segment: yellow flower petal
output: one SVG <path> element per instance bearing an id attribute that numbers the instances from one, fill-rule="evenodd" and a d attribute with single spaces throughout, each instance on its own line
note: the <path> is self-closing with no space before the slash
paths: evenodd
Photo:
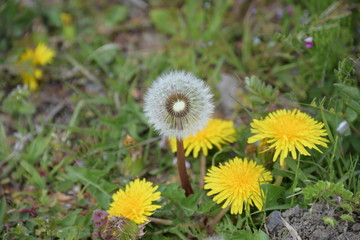
<path id="1" fill-rule="evenodd" d="M 160 199 L 160 192 L 156 192 L 157 186 L 153 187 L 151 182 L 147 182 L 144 178 L 143 180 L 136 179 L 125 186 L 125 190 L 120 190 L 112 196 L 113 200 L 108 211 L 109 215 L 112 216 L 124 217 L 134 221 L 135 223 L 140 224 L 144 223 L 148 221 L 147 216 L 151 216 L 155 210 L 162 206 L 152 204 L 152 202 Z"/>
<path id="2" fill-rule="evenodd" d="M 23 63 L 27 61 L 31 62 L 32 65 L 45 65 L 51 62 L 54 56 L 55 56 L 55 52 L 51 49 L 47 47 L 44 43 L 41 43 L 36 46 L 35 50 L 34 50 L 30 48 L 26 49 L 26 51 L 21 55 L 19 60 L 18 63 Z"/>
<path id="3" fill-rule="evenodd" d="M 40 79 L 43 75 L 43 71 L 40 69 L 35 69 L 34 73 L 34 77 L 37 79 Z"/>
<path id="4" fill-rule="evenodd" d="M 72 18 L 70 14 L 66 13 L 61 13 L 60 16 L 61 20 L 64 25 L 70 25 L 72 22 Z"/>
<path id="5" fill-rule="evenodd" d="M 241 214 L 244 209 L 248 209 L 254 204 L 260 211 L 263 207 L 264 195 L 263 191 L 260 189 L 260 185 L 272 180 L 272 177 L 269 172 L 264 169 L 261 165 L 257 165 L 254 161 L 235 157 L 235 158 L 218 167 L 214 166 L 209 170 L 205 178 L 205 183 L 204 188 L 210 190 L 207 195 L 214 195 L 213 200 L 219 204 L 223 203 L 222 208 L 226 208 L 227 206 L 231 206 L 230 211 L 231 214 Z"/>
<path id="6" fill-rule="evenodd" d="M 38 84 L 36 76 L 40 73 L 36 74 L 35 72 L 34 74 L 23 72 L 20 73 L 20 74 L 23 80 L 23 83 L 29 87 L 29 89 L 33 91 L 37 89 L 38 88 Z"/>
<path id="7" fill-rule="evenodd" d="M 32 49 L 28 48 L 29 49 L 25 49 L 27 50 L 21 55 L 19 60 L 18 63 L 23 63 L 27 61 L 31 61 L 32 62 L 34 58 L 34 51 Z"/>
<path id="8" fill-rule="evenodd" d="M 254 120 L 251 124 L 251 133 L 255 134 L 248 139 L 248 143 L 253 143 L 260 140 L 266 140 L 267 144 L 271 144 L 269 148 L 275 148 L 275 151 L 273 161 L 276 161 L 280 155 L 280 165 L 283 165 L 286 157 L 291 153 L 291 158 L 296 159 L 297 155 L 297 151 L 303 155 L 310 155 L 308 151 L 304 148 L 314 149 L 321 152 L 319 148 L 316 145 L 327 147 L 328 140 L 324 138 L 327 134 L 324 128 L 324 124 L 315 120 L 308 115 L 296 109 L 292 110 L 287 110 L 283 109 L 270 113 L 264 120 Z"/>
<path id="9" fill-rule="evenodd" d="M 55 52 L 51 49 L 46 46 L 45 44 L 41 43 L 39 44 L 38 44 L 34 52 L 34 64 L 37 65 L 37 64 L 41 65 L 45 65 L 51 62 L 54 56 L 55 56 Z"/>
<path id="10" fill-rule="evenodd" d="M 188 156 L 192 151 L 194 159 L 195 157 L 196 159 L 201 151 L 206 157 L 208 154 L 208 150 L 212 149 L 214 145 L 220 150 L 223 144 L 232 143 L 236 141 L 235 134 L 235 129 L 232 121 L 227 121 L 219 119 L 213 119 L 208 122 L 206 127 L 204 129 L 197 132 L 196 135 L 191 135 L 184 139 L 185 156 Z M 170 138 L 170 146 L 173 152 L 177 152 L 176 145 L 176 138 Z"/>

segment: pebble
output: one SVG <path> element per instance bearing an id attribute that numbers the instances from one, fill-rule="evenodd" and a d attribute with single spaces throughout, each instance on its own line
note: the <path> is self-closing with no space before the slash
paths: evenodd
<path id="1" fill-rule="evenodd" d="M 355 232 L 360 231 L 360 223 L 357 223 L 353 224 L 354 225 L 350 228 Z"/>

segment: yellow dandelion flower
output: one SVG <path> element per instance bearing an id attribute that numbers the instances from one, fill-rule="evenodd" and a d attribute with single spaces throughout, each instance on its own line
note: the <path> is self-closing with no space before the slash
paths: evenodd
<path id="1" fill-rule="evenodd" d="M 233 126 L 233 122 L 219 119 L 211 119 L 203 130 L 197 131 L 196 135 L 191 135 L 184 139 L 184 149 L 186 150 L 185 155 L 189 156 L 192 151 L 193 153 L 193 157 L 197 158 L 200 151 L 202 150 L 203 153 L 206 157 L 208 154 L 208 150 L 213 148 L 213 144 L 219 149 L 221 149 L 223 144 L 236 142 L 235 135 L 235 129 Z M 176 140 L 174 137 L 170 139 L 170 145 L 173 152 L 177 152 L 176 145 Z"/>
<path id="2" fill-rule="evenodd" d="M 268 182 L 272 180 L 272 177 L 269 172 L 265 170 L 263 166 L 257 164 L 253 161 L 236 157 L 225 163 L 225 165 L 220 164 L 220 167 L 213 166 L 209 169 L 205 179 L 204 189 L 211 189 L 207 195 L 214 195 L 213 200 L 220 205 L 224 200 L 225 202 L 221 208 L 225 208 L 231 205 L 230 212 L 232 214 L 241 214 L 244 209 L 249 210 L 251 206 L 255 205 L 260 211 L 263 207 L 264 193 L 262 189 L 261 191 L 260 185 Z"/>
<path id="3" fill-rule="evenodd" d="M 269 149 L 275 148 L 275 152 L 273 157 L 273 161 L 276 161 L 280 154 L 280 165 L 284 166 L 284 160 L 290 152 L 293 159 L 297 159 L 297 150 L 301 154 L 309 156 L 311 154 L 304 148 L 306 147 L 310 149 L 315 149 L 320 152 L 322 151 L 315 145 L 327 147 L 326 142 L 330 142 L 324 137 L 328 135 L 324 128 L 324 124 L 315 120 L 308 115 L 296 109 L 292 110 L 287 110 L 283 109 L 270 113 L 264 120 L 254 120 L 251 124 L 251 132 L 255 134 L 247 140 L 249 143 L 253 143 L 257 141 L 265 139 L 269 145 Z"/>
<path id="4" fill-rule="evenodd" d="M 148 221 L 147 216 L 153 215 L 153 211 L 161 207 L 161 206 L 152 204 L 152 202 L 160 199 L 160 192 L 156 192 L 158 187 L 156 186 L 153 187 L 151 182 L 147 182 L 144 178 L 143 180 L 136 179 L 125 186 L 125 190 L 121 190 L 121 189 L 112 196 L 113 201 L 110 205 L 108 212 L 110 216 L 124 217 L 129 219 L 133 221 L 138 224 L 144 223 Z"/>
<path id="5" fill-rule="evenodd" d="M 70 14 L 66 13 L 61 13 L 60 16 L 61 20 L 64 25 L 70 25 L 72 22 L 72 18 Z"/>
<path id="6" fill-rule="evenodd" d="M 55 56 L 55 52 L 51 49 L 47 47 L 44 43 L 39 43 L 35 49 L 34 54 L 34 64 L 37 65 L 45 65 L 51 62 L 54 56 Z"/>
<path id="7" fill-rule="evenodd" d="M 18 63 L 23 63 L 27 61 L 30 61 L 32 65 L 45 65 L 51 62 L 54 56 L 55 56 L 55 52 L 51 49 L 47 47 L 44 43 L 39 43 L 35 49 L 35 50 L 30 48 L 26 49 L 26 51 L 22 54 L 21 55 L 19 60 Z"/>
<path id="8" fill-rule="evenodd" d="M 23 71 L 20 74 L 23 80 L 23 83 L 29 87 L 29 89 L 33 91 L 37 89 L 38 87 L 38 80 L 42 77 L 43 73 L 42 70 L 38 69 L 36 69 L 31 73 L 30 73 Z"/>
<path id="9" fill-rule="evenodd" d="M 29 48 L 24 52 L 24 53 L 20 55 L 20 59 L 19 59 L 18 63 L 23 63 L 27 61 L 31 62 L 32 64 L 34 57 L 34 50 Z"/>
<path id="10" fill-rule="evenodd" d="M 38 80 L 40 80 L 43 74 L 42 70 L 37 68 L 38 65 L 44 65 L 50 63 L 55 55 L 55 52 L 42 43 L 40 42 L 34 50 L 30 48 L 26 49 L 26 51 L 22 54 L 20 56 L 18 63 L 20 75 L 25 85 L 28 85 L 30 90 L 36 90 L 38 87 Z"/>

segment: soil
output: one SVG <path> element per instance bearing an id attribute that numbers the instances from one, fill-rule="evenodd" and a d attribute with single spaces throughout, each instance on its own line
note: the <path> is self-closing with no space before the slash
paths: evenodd
<path id="1" fill-rule="evenodd" d="M 285 240 L 356 240 L 360 240 L 360 212 L 355 212 L 352 214 L 355 222 L 349 222 L 341 219 L 340 216 L 346 212 L 338 211 L 332 207 L 322 204 L 315 204 L 309 209 L 303 209 L 297 206 L 282 213 L 276 211 L 270 214 L 266 222 L 266 228 L 271 239 L 276 240 L 284 239 Z M 328 224 L 324 224 L 323 217 L 329 217 L 335 219 L 338 223 L 333 227 Z"/>

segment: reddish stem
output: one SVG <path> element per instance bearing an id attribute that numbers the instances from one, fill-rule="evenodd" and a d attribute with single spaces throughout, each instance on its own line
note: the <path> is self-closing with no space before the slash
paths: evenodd
<path id="1" fill-rule="evenodd" d="M 186 171 L 185 158 L 184 151 L 183 140 L 181 139 L 177 139 L 177 158 L 178 170 L 182 188 L 185 190 L 185 195 L 188 196 L 194 193 L 192 188 L 189 182 L 189 178 Z"/>

